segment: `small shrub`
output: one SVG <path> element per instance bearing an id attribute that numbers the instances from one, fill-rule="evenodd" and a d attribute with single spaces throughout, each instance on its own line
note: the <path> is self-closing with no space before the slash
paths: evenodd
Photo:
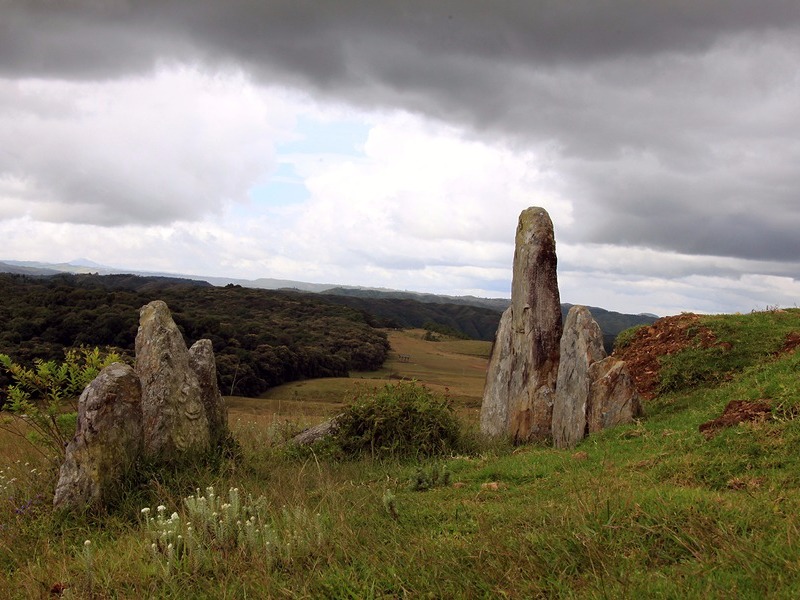
<path id="1" fill-rule="evenodd" d="M 11 377 L 14 383 L 5 390 L 7 397 L 5 408 L 11 416 L 0 422 L 0 427 L 33 443 L 45 456 L 56 464 L 63 460 L 66 446 L 75 433 L 77 404 L 77 399 L 86 387 L 104 367 L 122 359 L 116 351 L 83 348 L 66 350 L 64 362 L 35 360 L 33 369 L 14 362 L 8 355 L 0 354 L 0 365 Z"/>
<path id="2" fill-rule="evenodd" d="M 360 394 L 345 410 L 339 418 L 339 426 L 331 441 L 347 457 L 366 455 L 377 457 L 401 457 L 441 455 L 458 449 L 460 440 L 460 427 L 448 397 L 433 394 L 426 386 L 412 382 L 386 386 Z"/>
<path id="3" fill-rule="evenodd" d="M 409 482 L 409 488 L 414 491 L 422 491 L 438 487 L 446 487 L 450 485 L 451 477 L 450 471 L 445 467 L 435 464 L 428 469 L 419 468 Z"/>
<path id="4" fill-rule="evenodd" d="M 399 513 L 397 509 L 396 498 L 394 494 L 390 490 L 386 489 L 384 493 L 382 500 L 383 505 L 386 512 L 392 519 L 397 520 L 399 519 Z"/>

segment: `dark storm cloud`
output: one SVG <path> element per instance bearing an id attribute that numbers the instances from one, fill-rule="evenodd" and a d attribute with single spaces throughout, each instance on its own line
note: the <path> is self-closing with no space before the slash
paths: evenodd
<path id="1" fill-rule="evenodd" d="M 376 2 L 285 0 L 63 0 L 3 0 L 2 45 L 3 67 L 12 70 L 69 73 L 79 75 L 130 68 L 136 69 L 168 52 L 184 53 L 191 44 L 199 57 L 229 56 L 234 59 L 291 70 L 314 81 L 358 81 L 362 76 L 353 65 L 371 66 L 376 75 L 404 58 L 369 52 L 385 45 L 415 49 L 432 60 L 455 56 L 500 63 L 589 62 L 625 55 L 646 55 L 669 51 L 691 53 L 709 47 L 719 35 L 794 27 L 800 17 L 800 6 L 793 0 L 718 0 L 642 2 L 638 0 L 599 2 L 595 0 L 510 0 L 497 2 L 458 0 L 423 1 L 395 0 Z"/>
<path id="2" fill-rule="evenodd" d="M 796 63 L 800 52 L 800 3 L 795 0 L 665 0 L 648 2 L 640 0 L 396 1 L 353 2 L 288 0 L 82 1 L 0 0 L 0 74 L 8 77 L 44 77 L 91 80 L 148 72 L 160 63 L 186 62 L 210 68 L 237 66 L 267 84 L 291 85 L 363 107 L 401 107 L 469 127 L 478 135 L 514 145 L 543 149 L 563 182 L 561 194 L 575 203 L 576 222 L 566 239 L 644 246 L 686 253 L 793 262 L 800 253 L 796 233 L 800 224 L 800 172 L 796 168 L 800 154 L 800 79 Z"/>

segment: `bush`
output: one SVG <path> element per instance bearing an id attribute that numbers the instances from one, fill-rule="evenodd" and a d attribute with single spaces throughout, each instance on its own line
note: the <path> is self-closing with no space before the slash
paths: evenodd
<path id="1" fill-rule="evenodd" d="M 6 387 L 7 400 L 4 407 L 10 416 L 0 421 L 0 428 L 31 442 L 48 458 L 58 464 L 63 460 L 66 446 L 75 433 L 77 418 L 77 399 L 86 387 L 106 366 L 122 359 L 113 349 L 82 348 L 66 350 L 64 362 L 34 360 L 34 367 L 26 367 L 13 361 L 8 355 L 0 354 L 0 367 L 10 375 L 14 383 Z"/>
<path id="2" fill-rule="evenodd" d="M 436 395 L 423 385 L 411 381 L 378 388 L 359 394 L 338 419 L 338 428 L 331 441 L 342 454 L 348 457 L 367 455 L 378 457 L 409 457 L 441 455 L 457 450 L 461 437 L 459 424 L 454 414 L 450 399 L 446 396 Z"/>

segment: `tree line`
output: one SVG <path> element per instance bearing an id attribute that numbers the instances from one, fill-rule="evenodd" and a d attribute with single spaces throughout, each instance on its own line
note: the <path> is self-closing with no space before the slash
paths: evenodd
<path id="1" fill-rule="evenodd" d="M 388 340 L 372 317 L 362 310 L 333 304 L 311 295 L 287 291 L 256 290 L 237 286 L 215 287 L 203 282 L 169 278 L 126 275 L 83 275 L 63 274 L 46 277 L 0 274 L 0 352 L 21 363 L 31 363 L 34 359 L 61 360 L 66 349 L 84 346 L 115 347 L 128 356 L 133 356 L 140 307 L 155 299 L 165 300 L 188 345 L 201 338 L 211 339 L 216 356 L 220 387 L 224 394 L 258 396 L 271 387 L 293 380 L 318 377 L 347 376 L 349 371 L 376 370 L 384 363 L 389 349 Z"/>

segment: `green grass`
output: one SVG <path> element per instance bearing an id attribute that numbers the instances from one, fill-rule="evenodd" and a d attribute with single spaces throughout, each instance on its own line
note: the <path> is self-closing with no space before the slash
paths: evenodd
<path id="1" fill-rule="evenodd" d="M 716 335 L 717 343 L 708 348 L 703 348 L 697 343 L 682 351 L 661 358 L 661 392 L 680 390 L 706 383 L 723 381 L 730 376 L 775 354 L 782 348 L 787 334 L 800 331 L 800 309 L 787 309 L 778 311 L 767 311 L 741 315 L 710 315 L 701 317 L 696 326 L 686 332 L 693 339 L 701 326 L 708 327 Z"/>
<path id="2" fill-rule="evenodd" d="M 485 444 L 479 453 L 420 461 L 330 461 L 314 455 L 298 461 L 279 449 L 293 414 L 259 413 L 257 400 L 235 402 L 230 419 L 242 449 L 242 460 L 199 467 L 192 472 L 145 474 L 107 514 L 66 518 L 53 514 L 45 501 L 17 513 L 21 499 L 47 492 L 41 479 L 26 478 L 21 494 L 0 496 L 0 588 L 7 597 L 44 598 L 55 583 L 67 585 L 73 598 L 398 598 L 800 598 L 800 352 L 772 357 L 775 345 L 795 323 L 764 324 L 762 314 L 716 318 L 717 336 L 736 340 L 741 356 L 723 379 L 697 383 L 647 402 L 641 421 L 589 437 L 573 451 L 534 445 L 516 448 Z M 215 559 L 168 570 L 151 552 L 139 509 L 163 503 L 168 511 L 182 512 L 182 498 L 208 485 L 264 497 L 267 507 L 277 515 L 283 506 L 303 508 L 324 522 L 322 543 L 311 553 L 276 565 L 231 545 L 214 548 Z M 774 408 L 772 421 L 730 427 L 708 441 L 697 429 L 735 399 L 768 399 Z M 421 490 L 413 485 L 420 471 L 448 470 L 452 483 Z M 15 452 L 16 445 L 0 439 L 3 452 Z M 92 540 L 90 557 L 83 546 L 86 538 Z M 392 497 L 393 510 L 387 510 L 386 497 Z M 438 359 L 433 348 L 428 368 Z M 433 379 L 451 378 L 452 370 Z"/>

